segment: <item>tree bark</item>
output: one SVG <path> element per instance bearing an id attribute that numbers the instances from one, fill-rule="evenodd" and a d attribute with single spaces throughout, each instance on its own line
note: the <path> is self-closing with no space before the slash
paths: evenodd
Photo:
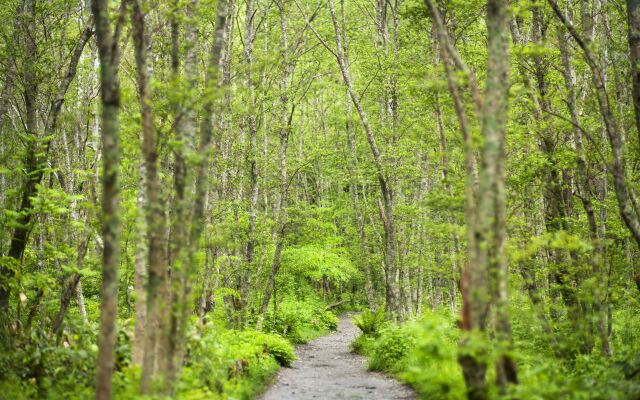
<path id="1" fill-rule="evenodd" d="M 256 218 L 258 198 L 258 172 L 257 157 L 258 153 L 257 142 L 256 105 L 255 92 L 255 88 L 253 80 L 253 44 L 255 37 L 254 19 L 255 15 L 254 4 L 254 0 L 247 0 L 246 8 L 245 27 L 245 40 L 244 57 L 247 70 L 246 75 L 246 85 L 248 90 L 249 104 L 247 120 L 249 133 L 249 147 L 247 153 L 247 158 L 249 166 L 249 175 L 250 179 L 249 190 L 249 222 L 247 230 L 247 242 L 245 258 L 246 263 L 243 280 L 243 286 L 241 290 L 241 298 L 243 310 L 246 306 L 248 301 L 249 281 L 254 262 L 254 257 L 256 237 Z"/>
<path id="2" fill-rule="evenodd" d="M 94 16 L 100 64 L 100 80 L 102 111 L 101 117 L 103 161 L 102 227 L 103 247 L 103 275 L 101 293 L 101 307 L 98 346 L 96 388 L 96 399 L 101 400 L 112 399 L 112 376 L 114 368 L 115 348 L 117 337 L 118 271 L 120 244 L 119 191 L 118 177 L 119 153 L 119 131 L 120 92 L 118 74 L 119 55 L 118 47 L 120 27 L 126 10 L 126 0 L 122 0 L 118 25 L 113 33 L 110 24 L 107 0 L 92 0 L 92 12 Z"/>
<path id="3" fill-rule="evenodd" d="M 279 136 L 280 140 L 279 163 L 279 193 L 276 208 L 276 215 L 275 250 L 267 283 L 260 307 L 260 319 L 257 327 L 261 329 L 263 316 L 267 309 L 272 296 L 275 292 L 275 280 L 280 267 L 281 255 L 284 246 L 287 217 L 288 178 L 287 167 L 287 150 L 289 137 L 292 129 L 292 122 L 293 112 L 290 108 L 289 80 L 292 73 L 293 65 L 289 58 L 288 27 L 288 20 L 284 0 L 276 0 L 277 6 L 279 10 L 282 39 L 281 46 L 283 69 L 280 79 L 280 122 Z"/>
<path id="4" fill-rule="evenodd" d="M 138 345 L 134 347 L 135 362 L 142 365 L 141 391 L 147 394 L 150 378 L 156 362 L 155 353 L 158 337 L 158 325 L 161 314 L 167 309 L 166 289 L 168 274 L 165 231 L 166 231 L 165 212 L 161 198 L 161 185 L 158 173 L 158 155 L 156 134 L 153 125 L 153 116 L 150 104 L 148 83 L 150 79 L 147 56 L 148 38 L 145 19 L 143 0 L 131 0 L 132 9 L 131 13 L 136 67 L 136 82 L 140 109 L 142 132 L 142 146 L 143 164 L 139 172 L 145 176 L 141 181 L 145 184 L 138 189 L 144 191 L 144 202 L 143 206 L 146 223 L 146 237 L 147 261 L 141 266 L 143 270 L 136 272 L 136 281 L 142 280 L 146 289 L 146 295 L 140 298 L 140 309 L 136 305 L 136 335 L 135 340 Z"/>
<path id="5" fill-rule="evenodd" d="M 484 140 L 482 150 L 482 159 L 477 196 L 474 224 L 468 228 L 473 232 L 474 240 L 473 245 L 469 247 L 469 266 L 466 272 L 468 276 L 469 309 L 463 315 L 463 330 L 486 332 L 491 303 L 495 303 L 496 313 L 496 336 L 500 343 L 511 343 L 511 331 L 508 315 L 507 284 L 507 267 L 505 257 L 504 244 L 506 231 L 505 224 L 504 172 L 503 168 L 505 132 L 508 115 L 508 100 L 510 59 L 509 54 L 509 33 L 508 0 L 487 0 L 488 53 L 487 78 L 482 114 L 482 135 Z M 463 352 L 459 357 L 467 387 L 469 399 L 486 399 L 488 395 L 485 375 L 487 366 L 482 357 L 465 349 L 469 344 L 469 338 L 463 338 Z M 500 353 L 496 366 L 496 375 L 498 383 L 502 387 L 509 383 L 517 383 L 517 375 L 515 365 L 504 349 Z"/>

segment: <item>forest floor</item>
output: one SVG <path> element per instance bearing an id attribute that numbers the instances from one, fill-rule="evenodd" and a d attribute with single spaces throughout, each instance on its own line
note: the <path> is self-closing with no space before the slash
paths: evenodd
<path id="1" fill-rule="evenodd" d="M 277 375 L 274 383 L 261 398 L 262 400 L 349 399 L 368 399 L 379 400 L 412 399 L 416 397 L 412 390 L 398 381 L 383 374 L 367 371 L 366 366 L 366 358 L 350 352 L 349 346 L 359 333 L 348 315 L 341 315 L 338 330 L 331 334 L 320 338 L 297 348 L 298 360 L 293 363 L 291 368 L 283 368 Z"/>

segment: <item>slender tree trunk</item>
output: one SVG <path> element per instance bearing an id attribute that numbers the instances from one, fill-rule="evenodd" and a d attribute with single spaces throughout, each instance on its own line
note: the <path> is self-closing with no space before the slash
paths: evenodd
<path id="1" fill-rule="evenodd" d="M 132 0 L 132 12 L 131 17 L 133 29 L 134 49 L 136 64 L 136 81 L 140 106 L 140 110 L 143 140 L 142 147 L 143 162 L 139 172 L 145 176 L 140 180 L 145 185 L 139 189 L 146 192 L 142 195 L 146 222 L 147 258 L 147 262 L 137 260 L 136 267 L 143 270 L 136 273 L 137 286 L 144 282 L 146 293 L 140 300 L 140 308 L 136 307 L 136 342 L 140 344 L 133 349 L 137 349 L 134 362 L 142 364 L 141 391 L 148 394 L 150 381 L 156 361 L 155 352 L 157 346 L 159 321 L 166 310 L 168 300 L 162 293 L 166 291 L 168 269 L 166 256 L 165 223 L 165 212 L 161 198 L 161 186 L 158 171 L 158 159 L 157 140 L 153 125 L 153 117 L 150 104 L 148 83 L 150 79 L 147 56 L 148 38 L 145 25 L 144 5 L 143 0 Z"/>
<path id="2" fill-rule="evenodd" d="M 205 211 L 207 203 L 207 194 L 209 190 L 209 180 L 208 173 L 210 164 L 209 160 L 212 152 L 214 140 L 213 119 L 217 117 L 221 119 L 224 115 L 224 111 L 214 109 L 214 100 L 209 100 L 204 105 L 203 110 L 204 116 L 200 131 L 200 140 L 197 151 L 201 158 L 197 165 L 195 183 L 195 193 L 190 221 L 191 221 L 189 234 L 188 261 L 182 296 L 183 300 L 179 315 L 179 331 L 180 336 L 176 339 L 178 344 L 171 379 L 175 380 L 182 363 L 184 354 L 183 344 L 186 340 L 185 334 L 192 303 L 191 298 L 192 286 L 191 282 L 197 269 L 197 259 L 196 255 L 200 249 L 199 243 L 205 226 Z M 225 46 L 230 40 L 230 33 L 225 34 L 225 27 L 229 27 L 227 23 L 232 15 L 235 4 L 234 0 L 221 0 L 218 4 L 213 46 L 212 44 L 205 84 L 208 89 L 214 90 L 218 88 L 219 76 L 217 68 L 220 62 L 223 47 L 228 53 L 229 47 Z"/>
<path id="3" fill-rule="evenodd" d="M 80 279 L 77 284 L 76 287 L 76 300 L 83 323 L 86 324 L 89 322 L 85 303 L 83 289 L 82 280 Z"/>
<path id="4" fill-rule="evenodd" d="M 6 281 L 15 275 L 15 270 L 22 261 L 22 256 L 26 247 L 32 216 L 31 209 L 31 199 L 36 193 L 36 186 L 42 179 L 42 160 L 36 154 L 41 153 L 37 122 L 37 102 L 38 83 L 33 59 L 27 58 L 24 67 L 23 78 L 25 83 L 23 93 L 26 118 L 24 122 L 26 133 L 30 138 L 24 164 L 27 173 L 20 203 L 19 214 L 13 234 L 11 238 L 9 250 L 7 254 L 8 260 L 3 261 L 0 272 Z M 38 50 L 34 39 L 28 32 L 35 30 L 36 14 L 36 4 L 35 0 L 25 2 L 19 17 L 22 21 L 21 25 L 24 31 L 20 36 L 24 43 L 19 43 L 26 54 L 36 55 Z M 0 307 L 2 314 L 0 318 L 8 326 L 9 317 L 8 312 L 10 293 L 10 285 L 4 284 L 0 289 Z"/>
<path id="5" fill-rule="evenodd" d="M 609 338 L 609 312 L 610 308 L 609 299 L 609 287 L 610 269 L 609 260 L 607 256 L 607 211 L 606 200 L 608 188 L 608 164 L 603 162 L 601 168 L 602 176 L 599 193 L 600 215 L 600 223 L 598 228 L 596 245 L 596 256 L 592 262 L 592 272 L 597 281 L 593 296 L 593 309 L 596 314 L 594 331 L 598 332 L 600 339 L 600 348 L 603 356 L 608 357 L 612 356 L 612 350 Z M 607 68 L 609 63 L 609 50 L 610 46 L 607 32 L 610 31 L 609 18 L 606 14 L 607 0 L 599 0 L 599 6 L 601 19 L 602 31 L 603 52 L 601 63 L 606 87 L 608 80 Z M 602 142 L 606 142 L 606 130 L 604 125 L 601 129 Z"/>
<path id="6" fill-rule="evenodd" d="M 439 135 L 441 156 L 442 180 L 446 191 L 449 196 L 452 196 L 452 191 L 449 179 L 449 165 L 447 153 L 447 143 L 441 109 L 439 94 L 436 93 L 436 100 L 435 109 Z M 450 247 L 451 257 L 450 299 L 450 303 L 451 315 L 455 315 L 456 310 L 457 280 L 458 271 L 456 259 L 459 248 L 458 247 L 458 239 L 457 234 L 454 233 L 451 238 L 452 242 L 452 246 Z M 456 222 L 453 217 L 450 217 L 448 222 L 451 224 L 455 224 Z"/>
<path id="7" fill-rule="evenodd" d="M 547 60 L 541 55 L 535 55 L 534 60 L 534 73 L 538 99 L 534 103 L 539 110 L 535 112 L 542 123 L 540 146 L 549 163 L 550 167 L 545 169 L 542 173 L 545 226 L 548 233 L 553 234 L 563 231 L 568 231 L 569 227 L 567 222 L 568 210 L 563 191 L 563 174 L 561 169 L 554 165 L 553 161 L 557 155 L 556 133 L 548 120 L 551 109 L 548 94 L 547 74 L 548 66 Z M 583 307 L 577 297 L 576 290 L 572 287 L 571 281 L 577 277 L 571 275 L 568 266 L 572 260 L 571 256 L 565 249 L 550 249 L 553 269 L 552 275 L 557 287 L 557 297 L 561 294 L 565 304 L 569 310 L 568 314 L 574 329 L 575 333 L 579 335 L 582 343 L 582 351 L 589 353 L 591 339 L 590 330 L 586 328 L 582 322 L 584 312 Z M 538 45 L 542 45 L 546 40 L 547 23 L 544 19 L 544 14 L 540 8 L 534 8 L 532 21 L 533 41 Z M 552 308 L 556 308 L 557 312 L 551 315 L 560 315 L 561 309 L 557 304 L 552 304 Z"/>
<path id="8" fill-rule="evenodd" d="M 134 334 L 132 341 L 132 363 L 137 366 L 143 366 L 145 335 L 147 320 L 147 299 L 148 265 L 148 232 L 146 224 L 144 211 L 136 217 L 136 228 L 138 239 L 136 245 L 134 264 L 134 291 L 136 295 L 134 310 L 135 321 Z M 146 170 L 144 161 L 140 161 L 138 169 L 138 192 L 136 205 L 139 210 L 146 210 L 147 206 L 146 193 Z"/>
<path id="9" fill-rule="evenodd" d="M 120 94 L 118 72 L 118 52 L 119 30 L 127 4 L 122 2 L 119 22 L 113 34 L 110 26 L 108 4 L 107 0 L 92 0 L 92 11 L 95 21 L 97 41 L 100 63 L 100 80 L 102 111 L 101 117 L 103 161 L 103 197 L 102 201 L 103 273 L 101 296 L 100 328 L 98 342 L 96 399 L 101 400 L 112 399 L 112 376 L 114 368 L 115 347 L 117 336 L 118 270 L 120 246 L 119 247 L 120 234 L 118 169 L 119 161 L 119 128 Z"/>
<path id="10" fill-rule="evenodd" d="M 632 96 L 634 107 L 637 133 L 640 137 L 640 0 L 626 0 L 627 7 L 628 37 L 630 54 L 631 72 L 633 87 Z M 640 292 L 640 264 L 636 260 L 634 277 L 637 288 Z"/>
<path id="11" fill-rule="evenodd" d="M 375 292 L 373 284 L 372 271 L 369 260 L 369 256 L 367 248 L 365 228 L 365 224 L 358 198 L 357 192 L 358 188 L 358 163 L 355 133 L 352 118 L 352 103 L 350 98 L 347 98 L 347 118 L 346 127 L 348 143 L 349 157 L 349 190 L 354 211 L 354 215 L 358 233 L 360 253 L 361 252 L 359 259 L 363 260 L 362 265 L 365 282 L 365 293 L 367 297 L 367 302 L 371 310 L 376 310 L 377 306 Z"/>
<path id="12" fill-rule="evenodd" d="M 255 88 L 253 80 L 253 44 L 255 37 L 254 21 L 255 13 L 253 0 L 247 0 L 246 8 L 245 27 L 245 45 L 244 52 L 245 62 L 247 70 L 246 75 L 246 83 L 249 93 L 249 106 L 247 119 L 249 134 L 249 147 L 247 153 L 249 168 L 250 185 L 249 186 L 249 222 L 247 230 L 247 243 L 245 259 L 246 263 L 243 280 L 243 286 L 241 292 L 242 308 L 246 308 L 249 292 L 249 283 L 251 271 L 254 263 L 254 258 L 256 237 L 256 218 L 258 198 L 258 172 L 257 157 L 258 153 L 257 142 L 256 106 L 255 93 Z"/>
<path id="13" fill-rule="evenodd" d="M 188 173 L 188 160 L 194 153 L 196 130 L 196 117 L 193 103 L 186 98 L 175 100 L 172 109 L 175 120 L 174 126 L 173 169 L 173 196 L 171 204 L 170 239 L 168 245 L 168 261 L 171 272 L 168 297 L 170 301 L 166 310 L 158 310 L 167 317 L 160 324 L 166 323 L 166 329 L 159 325 L 160 336 L 157 342 L 156 374 L 163 378 L 163 393 L 170 395 L 173 389 L 176 360 L 179 345 L 181 310 L 186 299 L 182 296 L 188 279 L 189 213 L 194 191 L 194 175 Z M 181 9 L 177 6 L 171 18 L 171 72 L 176 82 L 180 82 L 180 88 L 188 93 L 194 90 L 197 79 L 197 46 L 198 26 L 193 19 L 199 2 L 198 0 L 190 0 L 184 9 L 184 18 L 180 16 Z M 182 45 L 184 47 L 183 72 L 181 71 Z M 184 25 L 183 33 L 180 24 Z"/>
<path id="14" fill-rule="evenodd" d="M 475 213 L 477 200 L 476 195 L 479 181 L 476 154 L 472 141 L 471 129 L 465 109 L 462 102 L 461 93 L 455 78 L 453 67 L 457 68 L 468 76 L 476 113 L 481 116 L 483 103 L 479 93 L 474 75 L 459 56 L 449 37 L 440 11 L 431 0 L 425 0 L 425 4 L 430 10 L 442 59 L 448 86 L 454 105 L 462 135 L 464 140 L 466 181 L 465 185 L 467 238 L 467 246 L 468 252 L 475 248 L 476 237 L 472 228 L 476 225 L 476 217 Z M 466 329 L 471 330 L 472 309 L 474 300 L 472 294 L 471 270 L 473 269 L 471 256 L 469 256 L 468 263 L 460 275 L 460 288 L 462 300 L 461 314 L 464 326 L 466 323 Z M 483 377 L 485 372 L 478 371 Z"/>
<path id="15" fill-rule="evenodd" d="M 84 301 L 81 290 L 81 278 L 80 274 L 76 272 L 71 275 L 63 284 L 63 291 L 61 297 L 61 302 L 59 310 L 52 327 L 52 335 L 57 336 L 61 331 L 64 319 L 74 293 L 76 294 L 82 317 L 84 322 L 86 322 L 86 309 L 84 309 Z M 76 266 L 78 270 L 82 268 L 90 239 L 88 234 L 78 244 L 78 249 L 77 253 Z"/>
<path id="16" fill-rule="evenodd" d="M 480 173 L 474 224 L 468 227 L 474 234 L 474 243 L 469 249 L 468 285 L 469 307 L 463 315 L 463 330 L 486 332 L 492 297 L 496 307 L 496 335 L 501 343 L 511 343 L 511 334 L 508 316 L 507 289 L 507 272 L 504 245 L 506 231 L 505 224 L 504 173 L 503 167 L 505 130 L 508 112 L 509 37 L 508 1 L 504 0 L 488 0 L 487 6 L 488 48 L 487 80 L 482 113 L 482 133 L 484 141 L 482 151 L 482 166 Z M 467 386 L 469 399 L 486 399 L 488 395 L 485 376 L 487 365 L 477 351 L 473 353 L 464 351 L 459 358 Z M 515 365 L 505 352 L 501 352 L 496 365 L 498 385 L 502 386 L 518 382 Z M 462 344 L 464 350 L 469 345 L 468 338 L 464 338 Z"/>
<path id="17" fill-rule="evenodd" d="M 279 169 L 280 173 L 279 180 L 279 191 L 278 202 L 276 206 L 276 216 L 275 249 L 268 280 L 260 307 L 260 318 L 257 329 L 262 329 L 262 318 L 268 307 L 272 294 L 275 296 L 275 281 L 280 265 L 281 255 L 284 245 L 287 216 L 286 210 L 288 189 L 287 154 L 288 141 L 292 128 L 292 122 L 293 112 L 290 108 L 289 80 L 292 73 L 293 65 L 289 59 L 288 28 L 288 20 L 284 0 L 276 0 L 280 16 L 282 39 L 282 54 L 283 72 L 280 81 L 280 130 L 279 134 L 280 140 Z M 275 298 L 274 299 L 274 311 L 275 309 Z"/>

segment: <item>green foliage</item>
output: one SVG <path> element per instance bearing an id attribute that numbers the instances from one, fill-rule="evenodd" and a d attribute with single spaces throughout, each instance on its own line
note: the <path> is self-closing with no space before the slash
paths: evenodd
<path id="1" fill-rule="evenodd" d="M 385 313 L 384 309 L 380 308 L 374 312 L 368 309 L 365 310 L 360 314 L 354 317 L 353 320 L 354 324 L 358 327 L 363 334 L 364 335 L 378 336 L 382 327 L 384 326 L 386 322 Z"/>
<path id="2" fill-rule="evenodd" d="M 265 348 L 267 352 L 273 356 L 280 365 L 287 367 L 289 367 L 296 358 L 295 352 L 293 347 L 290 342 L 283 338 L 277 335 L 270 334 L 266 334 L 263 339 L 265 344 Z"/>
<path id="3" fill-rule="evenodd" d="M 428 311 L 416 321 L 400 327 L 396 326 L 391 326 L 381 330 L 377 338 L 371 335 L 361 335 L 350 345 L 354 351 L 369 357 L 369 368 L 376 370 L 394 374 L 415 388 L 422 398 L 431 399 L 463 399 L 465 394 L 465 387 L 460 367 L 457 361 L 458 351 L 458 335 L 452 319 L 448 316 Z"/>
<path id="4" fill-rule="evenodd" d="M 331 331 L 337 330 L 339 321 L 338 317 L 334 313 L 330 311 L 323 311 L 318 314 L 320 324 Z"/>
<path id="5" fill-rule="evenodd" d="M 325 303 L 348 299 L 348 308 L 365 304 L 365 286 L 378 301 L 385 296 L 384 229 L 380 216 L 380 180 L 367 138 L 355 112 L 351 112 L 337 65 L 315 41 L 296 7 L 285 7 L 291 36 L 300 40 L 282 55 L 279 8 L 257 4 L 254 31 L 253 66 L 245 65 L 244 2 L 236 4 L 238 28 L 230 31 L 225 83 L 204 77 L 213 36 L 218 0 L 202 0 L 186 15 L 187 0 L 177 6 L 161 1 L 147 9 L 151 67 L 149 95 L 161 190 L 158 210 L 167 217 L 169 240 L 180 231 L 173 220 L 177 210 L 177 155 L 185 155 L 187 188 L 193 188 L 199 164 L 208 158 L 206 221 L 188 278 L 196 304 L 207 303 L 203 326 L 192 325 L 185 346 L 185 364 L 178 381 L 176 398 L 253 398 L 277 368 L 296 359 L 292 346 L 338 328 L 338 319 Z M 619 212 L 609 146 L 588 69 L 580 50 L 559 54 L 566 33 L 545 1 L 510 1 L 509 10 L 522 37 L 511 44 L 510 101 L 504 159 L 508 279 L 513 348 L 508 350 L 518 364 L 520 384 L 509 388 L 505 397 L 523 399 L 640 399 L 640 305 L 633 279 L 638 251 Z M 57 96 L 83 25 L 91 13 L 73 0 L 38 1 L 33 21 L 19 0 L 0 1 L 1 32 L 0 51 L 2 102 L 0 149 L 0 263 L 5 269 L 0 284 L 12 290 L 4 323 L 12 329 L 0 356 L 0 398 L 93 398 L 102 272 L 101 159 L 98 76 L 90 39 L 66 94 Z M 345 2 L 343 31 L 354 62 L 348 64 L 353 84 L 380 148 L 382 168 L 395 199 L 392 214 L 397 243 L 396 263 L 405 274 L 401 284 L 438 307 L 449 295 L 456 300 L 462 267 L 466 264 L 466 146 L 438 50 L 424 35 L 433 29 L 430 13 L 422 0 L 408 0 L 388 13 L 398 12 L 398 24 L 389 24 L 389 52 L 376 45 L 379 33 L 368 2 Z M 404 326 L 389 326 L 382 309 L 375 313 L 367 310 L 353 319 L 363 334 L 352 343 L 352 350 L 370 356 L 370 367 L 398 375 L 426 398 L 459 399 L 465 392 L 458 361 L 460 332 L 451 315 L 428 311 Z M 136 255 L 146 251 L 142 142 L 139 100 L 132 67 L 121 78 L 119 210 L 122 224 L 115 380 L 117 398 L 136 398 L 141 372 L 130 363 L 136 301 Z M 560 7 L 574 14 L 578 27 L 588 15 L 598 16 L 590 41 L 607 84 L 627 163 L 623 172 L 633 204 L 638 187 L 638 137 L 634 117 L 630 72 L 626 9 L 615 2 L 564 2 Z M 473 75 L 454 67 L 453 82 L 462 89 L 468 88 L 474 74 L 482 91 L 487 70 L 485 0 L 452 0 L 439 2 L 459 55 Z M 73 273 L 80 274 L 88 322 L 81 318 L 77 301 L 72 298 L 59 337 L 51 333 L 64 284 Z M 189 60 L 180 59 L 179 74 L 172 71 L 170 34 L 161 26 L 174 17 L 181 38 L 190 24 L 198 26 L 197 39 L 179 46 L 178 59 L 192 49 L 200 65 L 190 77 Z M 492 338 L 493 319 L 486 334 L 471 333 L 465 351 L 480 355 L 490 366 L 508 346 Z M 467 112 L 473 152 L 482 152 L 481 121 L 465 89 L 463 109 Z M 30 216 L 25 252 L 17 259 L 7 257 L 14 229 L 22 226 L 24 216 Z M 257 313 L 274 261 L 279 261 L 273 295 L 265 316 Z M 281 182 L 278 131 L 290 128 L 285 182 Z M 254 232 L 249 232 L 252 173 L 257 173 L 259 197 Z M 201 143 L 208 115 L 215 121 L 215 141 L 207 151 L 195 151 Z M 610 324 L 611 357 L 601 357 L 598 323 Z M 335 32 L 326 14 L 313 20 L 320 37 L 332 38 Z M 135 66 L 133 46 L 122 46 L 122 65 Z M 180 257 L 170 267 L 172 280 L 188 270 Z M 35 192 L 25 193 L 27 178 L 42 172 Z M 598 232 L 592 232 L 585 207 L 591 199 Z M 282 86 L 282 60 L 287 59 L 294 72 Z M 193 119 L 193 130 L 181 138 L 178 122 Z M 287 183 L 285 209 L 278 208 L 279 186 Z M 60 115 L 48 115 L 53 100 L 65 102 Z M 380 99 L 400 106 L 392 119 Z M 254 258 L 246 262 L 249 236 L 254 235 Z M 540 33 L 531 18 L 538 8 L 543 19 Z M 35 82 L 36 98 L 28 105 L 24 95 Z M 287 127 L 279 117 L 281 106 L 291 111 Z M 249 138 L 250 115 L 257 124 L 257 137 Z M 27 127 L 30 105 L 40 122 Z M 259 317 L 264 317 L 264 333 L 252 329 Z M 598 319 L 599 306 L 607 306 L 605 322 Z M 279 231 L 280 211 L 285 211 L 286 225 Z M 187 193 L 184 204 L 189 209 L 195 193 Z M 276 259 L 276 242 L 284 244 L 280 259 Z M 491 395 L 498 395 L 490 372 Z M 251 84 L 255 105 L 248 108 Z M 215 98 L 211 113 L 203 106 Z M 123 32 L 133 32 L 126 18 Z"/>
<path id="6" fill-rule="evenodd" d="M 512 313 L 515 347 L 511 354 L 518 363 L 520 384 L 509 387 L 503 398 L 535 400 L 570 399 L 636 399 L 640 394 L 640 347 L 638 323 L 630 317 L 631 310 L 623 309 L 617 320 L 627 318 L 632 322 L 614 326 L 613 340 L 620 352 L 610 359 L 604 358 L 597 352 L 572 358 L 557 358 L 549 348 L 549 343 L 540 329 L 530 330 L 535 325 L 535 314 L 515 297 L 520 313 Z M 449 313 L 427 311 L 418 319 L 401 327 L 393 326 L 382 329 L 377 338 L 370 335 L 360 335 L 351 345 L 352 350 L 369 357 L 369 368 L 392 373 L 415 388 L 423 399 L 465 399 L 465 385 L 458 359 L 460 332 Z M 485 352 L 484 357 L 490 366 L 499 354 L 497 347 L 487 347 L 490 343 L 481 337 L 471 336 L 470 340 L 477 343 L 470 348 Z M 498 392 L 493 382 L 493 377 L 489 374 L 488 379 L 492 396 L 498 398 Z"/>
<path id="7" fill-rule="evenodd" d="M 612 344 L 617 351 L 611 358 L 604 358 L 596 348 L 591 354 L 578 354 L 574 356 L 565 356 L 561 358 L 553 354 L 549 346 L 549 339 L 537 324 L 535 317 L 525 304 L 521 304 L 519 296 L 515 296 L 515 306 L 522 311 L 512 314 L 516 349 L 515 356 L 519 366 L 520 384 L 510 388 L 509 396 L 513 398 L 526 399 L 635 399 L 640 396 L 640 361 L 637 356 L 640 352 L 640 325 L 637 319 L 633 317 L 633 307 L 624 307 L 619 309 L 614 316 L 613 334 L 611 338 Z M 560 349 L 566 350 L 579 347 L 578 336 L 567 333 Z M 563 326 L 559 329 L 570 330 L 571 326 Z"/>
<path id="8" fill-rule="evenodd" d="M 347 281 L 358 274 L 358 273 L 344 249 L 335 249 L 323 247 L 319 245 L 304 245 L 306 246 L 291 247 L 286 250 L 283 255 L 283 263 L 290 266 L 294 272 L 317 281 L 321 280 L 323 277 L 332 282 L 338 283 Z"/>
<path id="9" fill-rule="evenodd" d="M 358 354 L 364 355 L 368 355 L 371 353 L 372 349 L 376 342 L 376 338 L 370 335 L 362 334 L 357 337 L 350 345 L 352 351 Z"/>
<path id="10" fill-rule="evenodd" d="M 305 343 L 320 334 L 337 329 L 338 319 L 333 313 L 324 310 L 325 304 L 318 300 L 311 298 L 303 301 L 299 301 L 288 299 L 278 305 L 276 317 L 274 318 L 272 309 L 265 315 L 265 330 L 272 332 L 277 333 L 289 339 L 294 343 Z"/>
<path id="11" fill-rule="evenodd" d="M 600 355 L 580 356 L 571 363 L 565 363 L 549 357 L 538 357 L 534 354 L 527 354 L 528 362 L 522 365 L 520 374 L 521 384 L 510 387 L 509 397 L 523 399 L 546 399 L 550 400 L 559 398 L 568 399 L 637 399 L 640 394 L 640 380 L 625 376 L 624 366 L 625 362 L 602 359 Z"/>
<path id="12" fill-rule="evenodd" d="M 458 349 L 458 331 L 450 317 L 428 311 L 426 311 L 420 319 L 406 328 L 413 339 L 411 351 L 406 360 L 406 367 L 398 374 L 401 378 L 413 386 L 423 398 L 434 399 L 464 399 L 465 387 L 460 366 L 457 361 Z"/>
<path id="13" fill-rule="evenodd" d="M 188 335 L 186 364 L 180 374 L 175 399 L 253 399 L 264 387 L 280 366 L 289 366 L 296 358 L 293 346 L 288 340 L 276 334 L 258 332 L 253 329 L 239 331 L 225 329 L 214 323 L 209 323 L 199 328 L 192 326 Z M 61 347 L 54 344 L 45 345 L 46 336 L 33 336 L 34 342 L 22 351 L 0 353 L 0 374 L 4 377 L 0 381 L 0 398 L 20 400 L 33 398 L 62 399 L 88 399 L 94 397 L 95 361 L 97 346 L 92 342 L 96 334 L 79 325 L 69 325 L 75 333 L 63 337 Z M 125 331 L 121 330 L 118 341 L 114 385 L 115 398 L 128 399 L 141 398 L 139 394 L 140 369 L 131 365 L 129 343 Z"/>
<path id="14" fill-rule="evenodd" d="M 55 399 L 85 399 L 93 396 L 93 384 L 95 377 L 94 367 L 97 348 L 93 341 L 96 335 L 95 326 L 84 325 L 79 319 L 68 318 L 69 322 L 66 334 L 61 337 L 59 344 L 49 337 L 49 332 L 39 326 L 32 330 L 31 335 L 21 346 L 10 352 L 0 351 L 0 398 L 15 399 L 42 398 Z M 120 334 L 119 343 L 123 337 Z"/>
<path id="15" fill-rule="evenodd" d="M 226 330 L 211 322 L 198 330 L 193 330 L 189 337 L 188 346 L 189 358 L 186 366 L 181 375 L 181 380 L 178 391 L 178 398 L 211 398 L 218 399 L 236 398 L 249 399 L 254 397 L 263 387 L 280 366 L 289 366 L 296 358 L 293 346 L 285 339 L 278 335 L 258 332 L 253 329 L 241 330 Z"/>
<path id="16" fill-rule="evenodd" d="M 381 331 L 379 336 L 371 350 L 369 362 L 369 368 L 373 370 L 389 372 L 393 373 L 402 371 L 405 366 L 406 358 L 409 350 L 413 345 L 413 339 L 403 327 L 391 326 Z"/>

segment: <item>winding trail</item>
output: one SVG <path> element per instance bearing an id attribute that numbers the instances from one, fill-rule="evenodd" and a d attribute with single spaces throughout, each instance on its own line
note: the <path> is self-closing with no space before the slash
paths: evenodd
<path id="1" fill-rule="evenodd" d="M 294 362 L 291 368 L 282 368 L 277 375 L 276 381 L 260 399 L 264 400 L 351 399 L 383 400 L 406 399 L 416 399 L 415 394 L 411 389 L 395 380 L 382 374 L 366 370 L 366 358 L 350 352 L 349 346 L 358 334 L 358 330 L 353 324 L 349 316 L 343 315 L 340 319 L 338 330 L 334 333 L 320 338 L 297 349 L 298 360 Z"/>

